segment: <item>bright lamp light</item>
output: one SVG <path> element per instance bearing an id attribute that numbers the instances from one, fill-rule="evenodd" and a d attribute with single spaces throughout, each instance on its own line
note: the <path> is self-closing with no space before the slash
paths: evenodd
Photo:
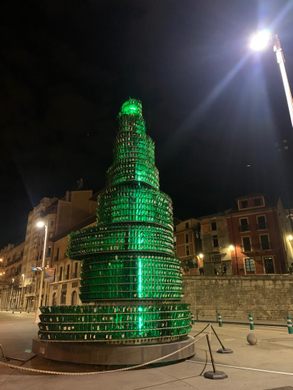
<path id="1" fill-rule="evenodd" d="M 41 220 L 37 222 L 36 225 L 37 228 L 43 228 L 45 226 L 45 222 Z"/>
<path id="2" fill-rule="evenodd" d="M 251 36 L 249 44 L 250 49 L 254 51 L 260 51 L 265 50 L 271 41 L 272 39 L 272 34 L 268 29 L 265 29 L 258 31 Z"/>

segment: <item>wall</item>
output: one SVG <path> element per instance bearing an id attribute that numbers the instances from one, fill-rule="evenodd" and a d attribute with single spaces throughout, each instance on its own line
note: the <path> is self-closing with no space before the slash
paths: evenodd
<path id="1" fill-rule="evenodd" d="M 288 312 L 293 316 L 293 275 L 255 275 L 242 277 L 233 276 L 213 277 L 187 276 L 183 277 L 184 293 L 184 301 L 191 304 L 191 310 L 196 319 L 215 319 L 217 310 L 222 316 L 223 320 L 243 320 L 247 321 L 247 316 L 249 312 L 253 313 L 255 320 L 271 320 L 284 322 L 287 316 Z"/>

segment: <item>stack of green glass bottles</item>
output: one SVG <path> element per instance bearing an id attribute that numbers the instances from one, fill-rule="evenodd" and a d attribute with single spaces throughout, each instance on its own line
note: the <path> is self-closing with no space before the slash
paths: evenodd
<path id="1" fill-rule="evenodd" d="M 180 302 L 182 295 L 182 280 L 179 260 L 175 257 L 173 239 L 173 214 L 171 198 L 159 190 L 159 175 L 155 163 L 154 143 L 146 133 L 141 104 L 138 100 L 130 99 L 122 105 L 119 115 L 119 129 L 114 148 L 114 161 L 107 173 L 107 184 L 105 190 L 98 196 L 97 217 L 97 225 L 71 234 L 69 245 L 69 254 L 71 259 L 77 259 L 83 262 L 81 278 L 80 297 L 84 305 L 78 306 L 54 306 L 41 308 L 39 331 L 39 338 L 47 340 L 74 340 L 129 344 L 138 343 L 170 342 L 186 337 L 191 328 L 191 315 L 188 305 Z"/>

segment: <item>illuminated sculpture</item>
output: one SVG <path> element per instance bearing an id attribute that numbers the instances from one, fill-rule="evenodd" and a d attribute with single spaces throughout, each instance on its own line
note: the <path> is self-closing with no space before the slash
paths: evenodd
<path id="1" fill-rule="evenodd" d="M 112 166 L 108 169 L 106 189 L 98 195 L 97 218 L 97 225 L 71 234 L 69 245 L 69 257 L 82 261 L 80 296 L 83 306 L 63 306 L 43 307 L 39 329 L 39 340 L 73 340 L 102 341 L 108 344 L 144 344 L 165 343 L 185 339 L 191 328 L 191 315 L 188 304 L 180 302 L 182 295 L 182 280 L 179 261 L 174 253 L 172 204 L 170 198 L 159 190 L 159 175 L 155 163 L 153 142 L 146 132 L 141 103 L 134 99 L 130 99 L 122 105 L 119 115 L 119 129 L 114 148 L 114 160 Z"/>

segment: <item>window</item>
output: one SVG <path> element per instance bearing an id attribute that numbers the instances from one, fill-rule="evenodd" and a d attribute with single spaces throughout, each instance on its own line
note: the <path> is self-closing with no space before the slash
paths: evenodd
<path id="1" fill-rule="evenodd" d="M 186 222 L 185 224 L 185 228 L 188 229 L 189 229 L 189 222 Z"/>
<path id="2" fill-rule="evenodd" d="M 71 297 L 71 305 L 77 305 L 77 292 L 75 291 L 73 291 Z"/>
<path id="3" fill-rule="evenodd" d="M 62 279 L 62 275 L 63 277 L 62 273 L 63 275 L 63 267 L 60 267 L 59 272 L 59 281 L 63 280 Z"/>
<path id="4" fill-rule="evenodd" d="M 187 234 L 185 234 L 185 243 L 188 243 L 189 241 L 189 235 Z"/>
<path id="5" fill-rule="evenodd" d="M 56 254 L 54 258 L 55 261 L 58 261 L 59 259 L 59 255 L 60 249 L 58 246 L 56 253 Z"/>
<path id="6" fill-rule="evenodd" d="M 68 263 L 66 270 L 66 279 L 69 279 L 70 277 L 70 266 Z"/>
<path id="7" fill-rule="evenodd" d="M 216 236 L 212 236 L 212 243 L 214 248 L 218 248 L 219 247 L 218 236 L 214 235 Z"/>
<path id="8" fill-rule="evenodd" d="M 243 200 L 241 201 L 240 202 L 240 208 L 243 209 L 248 207 L 248 201 L 247 200 Z"/>
<path id="9" fill-rule="evenodd" d="M 263 258 L 264 266 L 265 273 L 270 274 L 275 273 L 273 257 L 269 256 L 267 256 Z"/>
<path id="10" fill-rule="evenodd" d="M 211 222 L 211 229 L 212 231 L 216 231 L 217 229 L 217 223 L 215 222 Z"/>
<path id="11" fill-rule="evenodd" d="M 78 274 L 78 262 L 75 262 L 74 265 L 74 269 L 73 278 L 76 278 Z"/>
<path id="12" fill-rule="evenodd" d="M 267 235 L 261 235 L 260 238 L 261 249 L 266 250 L 270 249 L 270 247 L 269 236 Z"/>
<path id="13" fill-rule="evenodd" d="M 60 304 L 63 305 L 67 304 L 66 303 L 66 299 L 67 291 L 66 289 L 62 289 L 61 294 L 61 300 Z"/>
<path id="14" fill-rule="evenodd" d="M 249 230 L 248 219 L 249 218 L 241 218 L 239 219 L 240 227 L 240 231 L 247 231 Z"/>
<path id="15" fill-rule="evenodd" d="M 56 292 L 53 293 L 52 302 L 52 306 L 56 306 L 57 304 L 57 296 Z"/>
<path id="16" fill-rule="evenodd" d="M 262 206 L 263 204 L 263 198 L 255 198 L 254 201 L 254 205 L 257 206 Z"/>
<path id="17" fill-rule="evenodd" d="M 245 269 L 246 273 L 255 273 L 255 262 L 253 258 L 245 258 L 244 263 L 245 261 Z"/>
<path id="18" fill-rule="evenodd" d="M 258 229 L 265 229 L 267 228 L 266 217 L 264 216 L 259 216 L 258 215 L 257 220 Z"/>
<path id="19" fill-rule="evenodd" d="M 189 246 L 186 246 L 186 255 L 189 256 L 190 255 Z"/>
<path id="20" fill-rule="evenodd" d="M 51 255 L 52 248 L 49 246 L 47 249 L 47 257 L 50 257 Z"/>
<path id="21" fill-rule="evenodd" d="M 251 242 L 250 237 L 242 237 L 242 244 L 244 252 L 250 252 L 251 250 Z"/>

